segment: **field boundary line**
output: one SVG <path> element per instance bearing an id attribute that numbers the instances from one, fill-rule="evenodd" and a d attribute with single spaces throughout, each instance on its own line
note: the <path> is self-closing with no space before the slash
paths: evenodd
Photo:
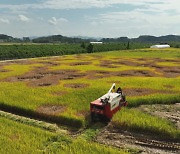
<path id="1" fill-rule="evenodd" d="M 57 124 L 50 123 L 43 121 L 30 118 L 21 116 L 7 112 L 0 110 L 0 117 L 2 117 L 18 122 L 29 125 L 29 126 L 33 126 L 37 127 L 53 132 L 59 133 L 63 133 L 67 134 L 67 130 L 63 129 L 60 128 L 60 126 L 59 128 Z"/>

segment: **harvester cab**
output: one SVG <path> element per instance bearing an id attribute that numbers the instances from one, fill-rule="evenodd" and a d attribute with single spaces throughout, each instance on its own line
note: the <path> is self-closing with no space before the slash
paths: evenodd
<path id="1" fill-rule="evenodd" d="M 111 119 L 116 112 L 120 110 L 122 106 L 127 106 L 127 103 L 126 98 L 120 87 L 116 90 L 115 85 L 115 84 L 114 82 L 113 84 L 107 93 L 96 100 L 90 103 L 91 118 L 93 122 L 94 121 L 98 119 L 111 120 Z"/>

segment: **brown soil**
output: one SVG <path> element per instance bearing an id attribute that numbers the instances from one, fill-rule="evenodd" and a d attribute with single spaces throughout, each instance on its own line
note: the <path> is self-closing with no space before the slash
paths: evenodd
<path id="1" fill-rule="evenodd" d="M 170 141 L 162 140 L 160 140 L 155 136 L 154 135 L 150 136 L 141 133 L 135 133 L 117 129 L 110 125 L 106 128 L 100 133 L 98 135 L 95 139 L 95 141 L 97 141 L 99 143 L 112 146 L 119 148 L 132 149 L 136 149 L 140 152 L 137 153 L 148 154 L 152 154 L 150 153 L 157 154 L 174 154 L 179 152 L 180 148 L 180 144 L 176 142 L 175 143 Z"/>
<path id="2" fill-rule="evenodd" d="M 180 75 L 180 67 L 178 67 L 172 66 L 174 67 L 170 66 L 172 67 L 164 67 L 158 70 L 159 72 L 163 73 L 164 78 L 165 77 L 169 77 L 171 78 L 175 77 L 179 77 Z"/>
<path id="3" fill-rule="evenodd" d="M 166 90 L 157 90 L 145 88 L 126 88 L 122 90 L 124 91 L 123 92 L 128 96 L 141 96 L 154 94 L 159 93 L 161 94 L 174 93 L 174 92 Z"/>
<path id="4" fill-rule="evenodd" d="M 90 62 L 74 62 L 76 63 L 71 63 L 67 65 L 73 66 L 86 65 L 90 65 L 92 63 Z"/>
<path id="5" fill-rule="evenodd" d="M 67 107 L 62 105 L 54 105 L 50 104 L 52 105 L 43 105 L 37 108 L 37 112 L 42 114 L 49 115 L 58 115 L 58 114 L 66 111 Z"/>
<path id="6" fill-rule="evenodd" d="M 137 66 L 150 67 L 155 68 L 155 71 L 161 73 L 163 77 L 179 77 L 180 75 L 180 67 L 176 66 L 160 66 L 155 63 L 160 62 L 177 62 L 175 63 L 179 64 L 179 61 L 177 60 L 173 60 L 157 58 L 141 58 L 133 59 L 137 61 L 136 62 L 132 60 L 125 60 L 116 58 L 114 61 L 108 60 L 110 61 L 106 60 L 101 61 L 100 66 L 103 67 L 112 68 L 116 68 L 118 64 L 122 65 L 133 66 Z M 155 73 L 147 71 L 137 71 L 134 70 L 130 71 L 126 71 L 120 76 L 127 76 L 125 75 L 132 76 L 158 76 Z M 114 65 L 115 63 L 115 67 Z"/>
<path id="7" fill-rule="evenodd" d="M 141 105 L 139 108 L 140 110 L 156 116 L 170 120 L 171 122 L 175 124 L 178 129 L 180 129 L 180 103 L 175 103 L 177 104 L 167 105 L 162 104 L 148 105 Z"/>
<path id="8" fill-rule="evenodd" d="M 99 64 L 101 65 L 97 65 L 99 66 L 107 68 L 117 68 L 117 66 L 113 66 L 112 64 Z"/>
<path id="9" fill-rule="evenodd" d="M 123 77 L 126 76 L 140 76 L 149 77 L 153 77 L 158 76 L 153 72 L 145 70 L 126 70 L 128 71 L 115 72 L 114 75 L 117 76 Z"/>
<path id="10" fill-rule="evenodd" d="M 1 73 L 10 72 L 10 70 L 2 69 L 0 67 L 0 71 Z"/>
<path id="11" fill-rule="evenodd" d="M 56 62 L 46 61 L 41 61 L 37 63 L 44 64 L 47 66 L 55 66 L 60 65 L 60 64 Z"/>
<path id="12" fill-rule="evenodd" d="M 13 141 L 19 140 L 20 136 L 18 134 L 14 134 L 8 137 Z"/>
<path id="13" fill-rule="evenodd" d="M 114 64 L 122 65 L 133 66 L 140 66 L 144 65 L 136 62 L 125 60 L 121 60 L 119 61 L 115 61 Z"/>
<path id="14" fill-rule="evenodd" d="M 64 95 L 68 93 L 67 91 L 58 91 L 56 92 L 51 93 L 54 95 L 60 96 Z"/>
<path id="15" fill-rule="evenodd" d="M 164 85 L 164 87 L 170 89 L 172 89 L 176 86 L 168 85 Z"/>
<path id="16" fill-rule="evenodd" d="M 100 71 L 88 71 L 86 72 L 88 80 L 89 79 L 99 79 L 111 76 L 112 74 L 112 72 L 104 71 L 98 70 Z"/>
<path id="17" fill-rule="evenodd" d="M 177 63 L 175 62 L 180 63 L 180 61 L 179 60 L 171 59 L 163 59 L 162 62 L 170 62 Z"/>
<path id="18" fill-rule="evenodd" d="M 22 75 L 15 77 L 10 77 L 2 81 L 12 82 L 23 81 L 23 82 L 25 81 L 27 82 L 29 86 L 49 86 L 58 84 L 60 80 L 70 80 L 84 77 L 86 75 L 82 73 L 81 73 L 76 70 L 63 70 L 51 71 L 46 67 L 39 67 L 23 75 Z"/>
<path id="19" fill-rule="evenodd" d="M 80 88 L 85 88 L 89 86 L 89 84 L 75 83 L 71 83 L 73 84 L 64 84 L 64 87 L 71 88 L 79 89 Z"/>
<path id="20" fill-rule="evenodd" d="M 12 61 L 8 61 L 4 63 L 9 64 L 17 64 L 20 65 L 18 64 L 26 65 L 35 64 L 37 62 L 30 60 L 14 60 Z"/>
<path id="21" fill-rule="evenodd" d="M 112 65 L 115 63 L 113 61 L 109 60 L 103 60 L 99 62 L 101 63 L 97 66 L 99 66 L 109 68 L 117 68 L 117 66 Z"/>

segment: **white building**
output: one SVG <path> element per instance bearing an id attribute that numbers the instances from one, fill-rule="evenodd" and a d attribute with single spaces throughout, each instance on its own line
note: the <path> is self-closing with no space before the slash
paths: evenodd
<path id="1" fill-rule="evenodd" d="M 170 48 L 170 45 L 166 44 L 162 44 L 160 45 L 154 45 L 149 48 Z"/>
<path id="2" fill-rule="evenodd" d="M 89 42 L 92 44 L 102 44 L 104 42 Z"/>

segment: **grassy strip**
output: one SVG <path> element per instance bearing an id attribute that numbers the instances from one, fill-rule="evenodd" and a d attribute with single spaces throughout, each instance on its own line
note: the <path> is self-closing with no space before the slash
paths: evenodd
<path id="1" fill-rule="evenodd" d="M 113 148 L 98 144 L 98 143 L 91 142 L 81 138 L 73 139 L 64 135 L 59 135 L 33 127 L 25 125 L 25 124 L 18 123 L 2 117 L 0 117 L 0 143 L 1 147 L 0 149 L 0 153 L 4 154 L 7 153 L 19 154 L 30 153 L 40 153 L 47 154 L 51 153 L 56 154 L 60 153 L 65 154 L 69 153 L 70 154 L 77 154 L 92 153 L 94 154 L 103 153 L 107 154 L 112 153 L 125 154 L 129 152 Z"/>
<path id="2" fill-rule="evenodd" d="M 83 121 L 79 120 L 80 119 L 75 119 L 70 117 L 60 116 L 47 115 L 36 112 L 35 111 L 22 108 L 17 107 L 15 106 L 11 106 L 1 103 L 0 104 L 0 109 L 6 111 L 6 112 L 10 112 L 18 115 L 27 117 L 31 118 L 40 119 L 48 122 L 52 122 L 62 125 L 64 125 L 76 128 L 77 129 L 78 129 L 84 126 L 84 125 Z"/>
<path id="3" fill-rule="evenodd" d="M 0 111 L 0 116 L 3 117 L 4 117 L 11 120 L 26 124 L 33 126 L 34 126 L 45 129 L 51 131 L 56 132 L 60 132 L 60 131 L 65 133 L 65 131 L 63 131 L 55 124 L 49 123 L 42 121 L 29 118 L 21 116 L 20 116 L 10 113 L 2 111 Z"/>
<path id="4" fill-rule="evenodd" d="M 180 140 L 180 130 L 177 130 L 174 125 L 170 122 L 164 119 L 158 118 L 159 117 L 152 116 L 146 113 L 141 112 L 135 109 L 126 109 L 124 108 L 113 117 L 113 123 L 115 127 L 122 129 L 122 128 L 125 129 L 136 131 L 141 131 L 147 133 L 152 133 L 160 136 L 163 138 L 167 138 L 176 139 Z"/>
<path id="5" fill-rule="evenodd" d="M 145 105 L 160 104 L 174 104 L 178 102 L 180 102 L 180 95 L 178 94 L 157 94 L 155 95 L 150 95 L 142 97 L 132 97 L 128 98 L 128 103 L 129 101 L 128 107 L 137 107 L 141 105 Z"/>

